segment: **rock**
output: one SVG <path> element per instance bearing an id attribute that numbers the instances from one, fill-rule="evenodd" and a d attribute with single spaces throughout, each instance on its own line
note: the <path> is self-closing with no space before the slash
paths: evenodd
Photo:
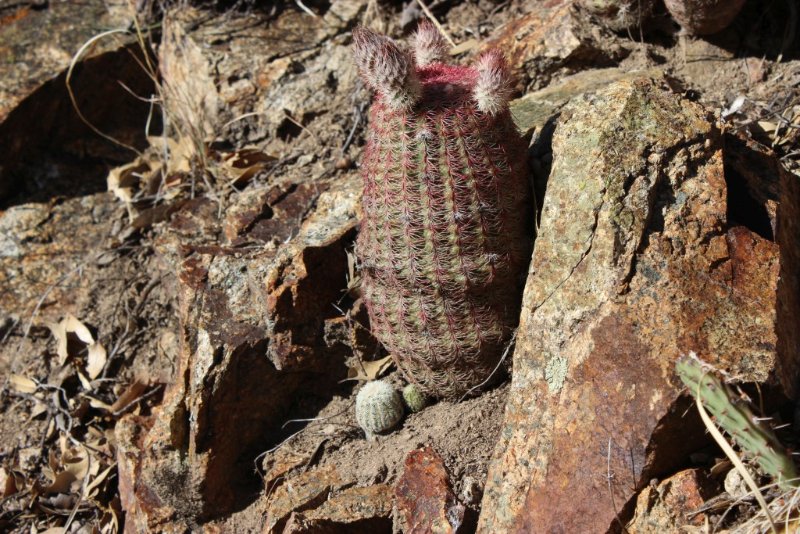
<path id="1" fill-rule="evenodd" d="M 510 108 L 516 125 L 524 135 L 529 133 L 541 131 L 548 122 L 572 99 L 585 93 L 594 92 L 616 81 L 633 79 L 660 75 L 661 71 L 656 68 L 643 71 L 630 71 L 616 68 L 594 69 L 580 72 L 562 79 L 540 90 L 528 93 L 510 103 Z"/>
<path id="2" fill-rule="evenodd" d="M 321 506 L 306 512 L 296 512 L 291 515 L 283 530 L 283 534 L 344 534 L 350 532 L 388 532 L 391 528 L 391 518 L 394 496 L 393 488 L 385 483 L 371 486 L 349 488 L 325 501 Z"/>
<path id="3" fill-rule="evenodd" d="M 289 479 L 275 490 L 268 502 L 266 519 L 263 534 L 271 534 L 284 532 L 283 528 L 293 511 L 317 507 L 325 501 L 330 491 L 339 488 L 342 482 L 334 467 L 328 467 L 311 470 Z"/>
<path id="4" fill-rule="evenodd" d="M 665 0 L 665 4 L 669 12 L 687 33 L 694 35 L 706 35 L 716 33 L 726 28 L 733 20 L 739 12 L 744 4 L 744 0 Z"/>
<path id="5" fill-rule="evenodd" d="M 674 469 L 696 445 L 703 431 L 676 417 L 682 387 L 674 374 L 675 359 L 691 350 L 738 379 L 781 387 L 790 395 L 796 395 L 798 336 L 789 332 L 787 309 L 797 310 L 796 274 L 798 242 L 796 211 L 800 203 L 796 179 L 784 188 L 778 213 L 778 244 L 728 220 L 729 211 L 719 132 L 707 121 L 701 108 L 662 88 L 661 83 L 643 79 L 618 82 L 591 96 L 578 97 L 563 109 L 552 143 L 553 163 L 525 295 L 514 360 L 513 378 L 503 429 L 488 476 L 479 528 L 487 532 L 551 531 L 604 532 L 616 521 L 616 514 L 655 473 Z"/>
<path id="6" fill-rule="evenodd" d="M 189 7 L 166 14 L 163 42 L 159 49 L 167 112 L 177 133 L 192 140 L 240 150 L 250 142 L 270 160 L 269 175 L 254 178 L 243 192 L 230 195 L 222 207 L 209 196 L 184 201 L 158 228 L 155 248 L 162 262 L 176 274 L 180 321 L 178 361 L 174 380 L 139 441 L 139 454 L 130 442 L 120 447 L 132 455 L 120 483 L 133 488 L 124 501 L 129 520 L 141 532 L 201 523 L 242 508 L 252 499 L 254 457 L 286 439 L 285 420 L 312 415 L 319 404 L 329 401 L 346 372 L 345 360 L 353 356 L 351 346 L 331 338 L 333 329 L 345 340 L 352 325 L 340 320 L 350 306 L 341 302 L 348 290 L 347 248 L 352 246 L 360 207 L 360 181 L 355 172 L 336 172 L 333 162 L 353 120 L 351 107 L 339 105 L 343 94 L 352 94 L 355 76 L 346 35 L 364 6 L 351 0 L 335 0 L 318 19 L 291 8 L 272 16 L 263 11 L 211 13 Z M 270 529 L 286 521 L 295 507 L 273 505 Z M 181 488 L 180 496 L 168 488 L 170 479 Z"/>
<path id="7" fill-rule="evenodd" d="M 512 68 L 516 68 L 520 85 L 541 88 L 547 86 L 553 75 L 560 70 L 580 70 L 582 66 L 595 68 L 612 65 L 629 54 L 630 50 L 622 40 L 612 33 L 577 15 L 570 2 L 561 1 L 537 3 L 530 13 L 511 21 L 498 29 L 492 39 L 487 42 L 484 48 L 496 47 L 504 52 Z"/>
<path id="8" fill-rule="evenodd" d="M 636 508 L 633 519 L 626 525 L 626 530 L 631 534 L 654 534 L 679 531 L 684 527 L 700 527 L 706 522 L 706 515 L 701 513 L 693 515 L 704 503 L 709 498 L 714 495 L 715 483 L 707 478 L 700 470 L 691 469 L 682 471 L 659 483 L 650 485 L 639 494 L 636 501 Z"/>
<path id="9" fill-rule="evenodd" d="M 260 11 L 232 16 L 228 13 L 209 17 L 207 11 L 184 7 L 170 11 L 165 17 L 163 43 L 159 51 L 160 65 L 165 87 L 167 112 L 174 117 L 183 134 L 203 139 L 210 137 L 240 144 L 269 137 L 289 141 L 307 129 L 315 132 L 325 147 L 340 131 L 332 126 L 336 115 L 350 113 L 350 109 L 330 109 L 338 91 L 351 91 L 355 81 L 355 72 L 346 43 L 346 32 L 353 27 L 366 5 L 354 0 L 335 0 L 321 17 L 313 18 L 299 10 L 285 10 L 273 18 Z M 221 38 L 220 27 L 224 27 L 231 37 Z"/>
<path id="10" fill-rule="evenodd" d="M 100 137 L 86 125 L 75 111 L 66 88 L 66 71 L 75 55 L 84 43 L 115 24 L 107 9 L 107 3 L 100 0 L 90 0 L 84 3 L 57 2 L 40 11 L 24 3 L 7 6 L 0 20 L 0 153 L 4 154 L 0 172 L 0 200 L 16 196 L 15 204 L 32 201 L 44 201 L 56 195 L 83 195 L 105 190 L 105 178 L 109 163 L 126 161 L 133 153 Z M 133 58 L 142 54 L 133 38 L 118 34 L 97 41 L 76 64 L 70 81 L 76 101 L 86 119 L 107 135 L 140 149 L 146 145 L 144 128 L 149 106 L 132 95 L 118 83 L 122 81 L 131 92 L 148 97 L 154 93 L 153 82 Z"/>
<path id="11" fill-rule="evenodd" d="M 441 457 L 430 447 L 410 451 L 406 458 L 404 472 L 395 485 L 396 503 L 400 528 L 407 534 L 420 534 L 429 532 L 446 533 L 457 533 L 464 520 L 465 508 L 456 499 L 451 487 L 448 475 Z"/>
<path id="12" fill-rule="evenodd" d="M 194 227 L 192 213 L 180 212 L 170 223 L 179 227 L 161 239 L 159 249 L 166 262 L 174 264 L 179 280 L 181 343 L 177 377 L 156 414 L 151 430 L 142 439 L 141 453 L 134 463 L 139 480 L 120 483 L 135 487 L 134 499 L 125 499 L 126 511 L 135 523 L 153 529 L 163 528 L 163 521 L 189 516 L 198 521 L 229 511 L 242 497 L 252 465 L 240 458 L 255 447 L 270 448 L 264 438 L 277 440 L 287 410 L 297 398 L 327 394 L 345 374 L 344 354 L 330 349 L 325 342 L 325 319 L 340 315 L 333 305 L 345 290 L 347 267 L 345 247 L 352 243 L 358 200 L 358 178 L 352 175 L 316 198 L 315 208 L 301 225 L 299 217 L 281 221 L 291 239 L 277 249 L 264 248 L 252 251 L 191 243 L 194 236 L 180 229 Z M 189 476 L 181 495 L 195 504 L 181 511 L 162 482 L 164 472 L 174 472 L 173 479 Z"/>
<path id="13" fill-rule="evenodd" d="M 725 490 L 731 499 L 736 500 L 740 499 L 749 494 L 751 490 L 738 469 L 734 468 L 729 470 L 724 479 L 723 485 Z M 754 481 L 758 481 L 759 479 L 758 475 L 751 469 L 746 466 L 746 468 Z"/>

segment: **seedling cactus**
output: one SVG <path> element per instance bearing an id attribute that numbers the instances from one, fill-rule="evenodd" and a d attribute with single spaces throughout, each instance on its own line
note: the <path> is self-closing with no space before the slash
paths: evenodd
<path id="1" fill-rule="evenodd" d="M 688 390 L 714 417 L 718 425 L 735 440 L 741 449 L 755 458 L 763 472 L 773 477 L 783 488 L 792 488 L 800 486 L 800 482 L 794 463 L 772 431 L 765 424 L 758 420 L 744 402 L 731 400 L 734 396 L 728 387 L 706 369 L 697 358 L 691 355 L 680 359 L 676 362 L 676 371 Z"/>
<path id="2" fill-rule="evenodd" d="M 419 412 L 427 406 L 428 400 L 426 396 L 416 384 L 409 384 L 402 390 L 402 397 L 405 404 L 412 413 L 416 413 Z"/>
<path id="3" fill-rule="evenodd" d="M 379 380 L 366 383 L 356 396 L 356 405 L 355 409 L 356 419 L 359 425 L 365 432 L 368 438 L 372 439 L 374 435 L 391 429 L 402 419 L 404 412 L 403 404 L 400 394 L 387 382 Z"/>
<path id="4" fill-rule="evenodd" d="M 447 47 L 433 25 L 423 24 L 416 35 L 414 53 L 405 51 L 391 39 L 362 28 L 353 32 L 355 57 L 362 79 L 377 93 L 370 112 L 370 128 L 362 165 L 364 218 L 356 247 L 362 270 L 362 286 L 373 332 L 389 351 L 402 371 L 432 397 L 457 397 L 483 383 L 491 376 L 518 320 L 522 284 L 531 249 L 530 229 L 532 218 L 526 167 L 526 145 L 513 124 L 508 108 L 511 83 L 505 60 L 497 50 L 485 53 L 471 68 L 442 63 Z"/>

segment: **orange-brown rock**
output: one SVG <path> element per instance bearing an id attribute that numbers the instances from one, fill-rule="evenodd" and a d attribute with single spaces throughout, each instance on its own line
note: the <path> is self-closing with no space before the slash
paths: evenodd
<path id="1" fill-rule="evenodd" d="M 486 49 L 494 47 L 504 51 L 512 67 L 516 69 L 520 83 L 528 83 L 537 88 L 545 87 L 555 73 L 585 65 L 593 67 L 610 66 L 631 53 L 627 44 L 609 31 L 576 12 L 571 2 L 564 0 L 555 0 L 548 2 L 531 3 L 531 9 L 526 15 L 512 20 L 497 30 L 492 39 L 485 44 Z"/>
<path id="2" fill-rule="evenodd" d="M 797 310 L 798 238 L 796 216 L 800 200 L 796 181 L 784 180 L 775 239 L 731 218 L 720 135 L 699 106 L 681 99 L 656 81 L 621 81 L 593 95 L 578 98 L 564 108 L 552 142 L 553 165 L 544 202 L 540 230 L 526 288 L 514 360 L 514 374 L 502 433 L 487 480 L 480 521 L 482 532 L 606 532 L 629 500 L 657 474 L 676 467 L 697 444 L 697 432 L 677 408 L 682 388 L 673 371 L 675 359 L 690 350 L 741 380 L 770 385 L 796 396 L 798 341 L 787 310 Z M 744 196 L 745 210 L 764 210 L 754 198 Z"/>
<path id="3" fill-rule="evenodd" d="M 648 485 L 637 497 L 634 518 L 624 527 L 629 534 L 655 534 L 672 531 L 679 531 L 685 526 L 702 527 L 706 518 L 705 514 L 696 513 L 708 498 L 713 497 L 715 483 L 697 469 L 688 469 L 680 472 L 657 484 Z"/>
<path id="4" fill-rule="evenodd" d="M 409 452 L 406 458 L 404 472 L 395 485 L 396 503 L 401 531 L 407 534 L 422 534 L 427 533 L 456 534 L 463 523 L 465 508 L 456 499 L 451 487 L 448 475 L 441 457 L 429 446 Z"/>

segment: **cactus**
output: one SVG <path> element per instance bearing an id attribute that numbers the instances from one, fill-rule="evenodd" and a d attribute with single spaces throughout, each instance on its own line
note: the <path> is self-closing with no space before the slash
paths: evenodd
<path id="1" fill-rule="evenodd" d="M 693 35 L 706 35 L 716 33 L 727 27 L 735 18 L 743 6 L 745 0 L 665 0 L 665 5 L 672 16 L 681 26 L 686 33 Z"/>
<path id="2" fill-rule="evenodd" d="M 381 380 L 369 382 L 363 386 L 356 396 L 356 404 L 355 409 L 356 419 L 359 425 L 370 439 L 376 434 L 390 430 L 402 419 L 404 412 L 402 400 L 397 391 L 388 383 Z"/>
<path id="3" fill-rule="evenodd" d="M 427 397 L 416 384 L 407 384 L 402 391 L 402 397 L 405 404 L 413 414 L 419 412 L 427 406 L 428 402 Z"/>
<path id="4" fill-rule="evenodd" d="M 783 488 L 796 488 L 800 483 L 794 463 L 772 431 L 755 417 L 747 405 L 741 401 L 732 401 L 733 395 L 728 387 L 706 369 L 693 353 L 676 361 L 676 370 L 680 378 L 697 401 L 701 401 L 706 408 L 715 418 L 717 424 L 730 435 L 742 450 L 754 456 L 763 472 L 775 478 Z"/>
<path id="5" fill-rule="evenodd" d="M 399 368 L 430 397 L 456 397 L 485 382 L 493 372 L 518 320 L 522 284 L 530 255 L 532 218 L 526 167 L 526 147 L 509 114 L 510 76 L 503 56 L 497 51 L 486 52 L 472 68 L 444 64 L 441 60 L 447 47 L 432 25 L 422 24 L 415 38 L 415 52 L 406 52 L 389 38 L 362 28 L 354 30 L 354 54 L 362 79 L 377 93 L 370 112 L 370 128 L 362 164 L 364 217 L 356 246 L 362 272 L 362 288 L 373 332 L 393 356 Z"/>

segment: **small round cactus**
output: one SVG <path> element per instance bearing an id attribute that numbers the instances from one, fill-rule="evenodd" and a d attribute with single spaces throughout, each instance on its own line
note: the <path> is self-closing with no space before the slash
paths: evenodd
<path id="1" fill-rule="evenodd" d="M 384 381 L 379 380 L 369 382 L 363 386 L 357 395 L 355 412 L 358 423 L 370 439 L 375 434 L 383 432 L 392 428 L 402 419 L 404 412 L 401 396 L 390 384 Z"/>
<path id="2" fill-rule="evenodd" d="M 406 405 L 412 413 L 417 413 L 426 407 L 428 403 L 428 398 L 420 388 L 415 384 L 409 384 L 402 390 L 402 396 Z"/>

